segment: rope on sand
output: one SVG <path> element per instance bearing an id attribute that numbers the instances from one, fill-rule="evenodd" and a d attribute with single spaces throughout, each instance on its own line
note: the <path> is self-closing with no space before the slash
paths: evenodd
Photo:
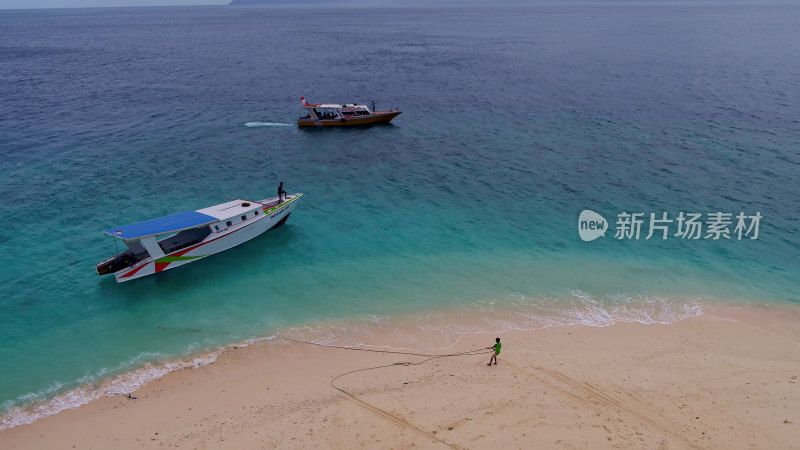
<path id="1" fill-rule="evenodd" d="M 411 366 L 420 365 L 432 360 L 441 358 L 461 356 L 476 355 L 486 351 L 486 349 L 480 349 L 457 353 L 437 355 L 408 352 L 368 349 L 329 345 L 278 336 L 277 338 L 293 342 L 331 348 L 359 351 L 420 356 L 427 357 L 423 360 L 418 362 L 400 362 L 353 370 L 336 376 L 330 382 L 331 387 L 342 393 L 374 413 L 398 425 L 407 427 L 420 433 L 451 448 L 457 449 L 458 447 L 445 441 L 434 434 L 424 430 L 398 416 L 365 401 L 359 398 L 354 394 L 335 384 L 336 380 L 347 375 L 359 372 L 384 368 L 399 366 Z"/>

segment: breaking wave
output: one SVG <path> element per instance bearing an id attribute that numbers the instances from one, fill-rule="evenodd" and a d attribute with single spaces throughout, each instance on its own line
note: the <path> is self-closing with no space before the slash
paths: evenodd
<path id="1" fill-rule="evenodd" d="M 203 356 L 182 360 L 170 361 L 159 364 L 144 364 L 141 368 L 121 374 L 108 380 L 102 381 L 108 374 L 129 367 L 135 367 L 138 363 L 159 356 L 150 353 L 142 354 L 111 369 L 105 368 L 92 375 L 87 375 L 76 381 L 83 386 L 58 395 L 48 401 L 43 400 L 60 391 L 66 384 L 58 382 L 39 392 L 27 394 L 18 398 L 15 402 L 6 402 L 1 409 L 9 411 L 0 417 L 0 430 L 34 422 L 36 420 L 69 409 L 73 409 L 103 397 L 132 393 L 149 382 L 156 380 L 171 372 L 188 368 L 197 368 L 213 363 L 224 350 L 220 350 Z M 27 407 L 13 406 L 13 403 L 31 405 Z"/>
<path id="2" fill-rule="evenodd" d="M 582 325 L 596 327 L 605 327 L 616 323 L 669 324 L 703 314 L 701 300 L 692 298 L 672 298 L 653 296 L 610 295 L 598 298 L 579 290 L 573 290 L 568 297 L 530 297 L 522 295 L 509 296 L 503 299 L 479 300 L 465 306 L 445 310 L 415 314 L 398 317 L 371 315 L 351 319 L 315 322 L 285 331 L 291 336 L 321 344 L 405 350 L 441 351 L 454 347 L 463 336 L 471 334 L 498 333 L 519 330 L 537 330 L 557 326 Z"/>

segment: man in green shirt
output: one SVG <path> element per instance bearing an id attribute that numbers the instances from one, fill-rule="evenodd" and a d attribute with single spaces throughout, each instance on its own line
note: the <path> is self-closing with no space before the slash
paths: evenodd
<path id="1" fill-rule="evenodd" d="M 494 362 L 494 365 L 497 365 L 497 355 L 499 355 L 501 350 L 501 346 L 500 337 L 496 338 L 496 344 L 493 346 L 487 347 L 487 349 L 492 349 L 495 351 L 492 355 L 488 364 L 490 367 Z"/>

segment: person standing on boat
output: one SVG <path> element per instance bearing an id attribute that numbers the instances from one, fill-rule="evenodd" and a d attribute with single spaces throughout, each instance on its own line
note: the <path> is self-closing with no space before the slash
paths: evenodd
<path id="1" fill-rule="evenodd" d="M 280 184 L 278 188 L 278 204 L 282 203 L 285 200 L 287 192 L 283 189 L 283 182 L 280 182 Z"/>

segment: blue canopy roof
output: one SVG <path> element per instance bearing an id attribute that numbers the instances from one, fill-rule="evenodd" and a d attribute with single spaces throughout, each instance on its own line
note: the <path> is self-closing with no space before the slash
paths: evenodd
<path id="1" fill-rule="evenodd" d="M 145 221 L 120 227 L 104 230 L 105 234 L 124 239 L 135 239 L 144 237 L 169 233 L 206 225 L 218 221 L 215 217 L 194 211 L 184 212 Z"/>

